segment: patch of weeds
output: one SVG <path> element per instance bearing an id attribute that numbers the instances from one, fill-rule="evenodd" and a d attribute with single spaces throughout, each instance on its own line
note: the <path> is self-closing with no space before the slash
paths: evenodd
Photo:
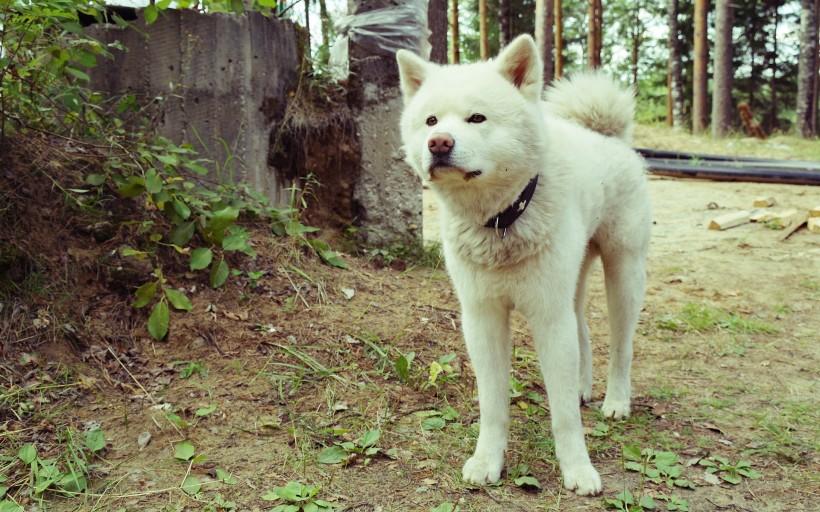
<path id="1" fill-rule="evenodd" d="M 657 451 L 647 448 L 642 450 L 633 445 L 627 445 L 623 447 L 624 465 L 625 469 L 637 472 L 647 481 L 658 484 L 664 483 L 671 488 L 677 487 L 694 489 L 695 484 L 683 477 L 684 466 L 678 463 L 678 455 L 672 452 L 664 451 Z"/>
<path id="2" fill-rule="evenodd" d="M 613 498 L 605 498 L 602 500 L 605 508 L 629 512 L 641 512 L 647 510 L 654 510 L 656 506 L 655 500 L 651 497 L 646 495 L 638 497 L 634 496 L 629 490 L 625 489 L 619 493 Z"/>
<path id="3" fill-rule="evenodd" d="M 232 512 L 236 511 L 238 506 L 235 502 L 228 500 L 220 493 L 216 493 L 210 500 L 201 510 L 201 512 Z"/>
<path id="4" fill-rule="evenodd" d="M 281 502 L 269 511 L 271 512 L 333 512 L 335 504 L 316 498 L 322 487 L 313 486 L 291 481 L 282 487 L 277 487 L 263 495 L 262 499 L 266 501 L 275 501 Z"/>
<path id="5" fill-rule="evenodd" d="M 508 471 L 509 477 L 516 486 L 526 490 L 537 489 L 541 489 L 541 486 L 537 479 L 533 476 L 531 471 L 528 465 L 524 463 L 519 463 L 513 467 Z"/>
<path id="6" fill-rule="evenodd" d="M 375 446 L 381 435 L 381 431 L 377 429 L 371 429 L 364 432 L 359 439 L 354 442 L 352 441 L 338 442 L 331 446 L 325 448 L 319 455 L 317 461 L 323 464 L 340 464 L 345 467 L 352 464 L 361 459 L 363 465 L 369 465 L 375 455 L 382 453 L 382 449 Z"/>
<path id="7" fill-rule="evenodd" d="M 182 366 L 179 376 L 182 379 L 187 379 L 194 375 L 198 375 L 202 378 L 207 377 L 208 373 L 207 369 L 202 361 L 174 361 L 170 364 L 174 366 Z"/>
<path id="8" fill-rule="evenodd" d="M 0 456 L 0 462 L 4 463 L 4 475 L 0 475 L 0 499 L 11 496 L 11 490 L 24 492 L 39 500 L 48 490 L 66 496 L 76 496 L 88 492 L 88 481 L 94 468 L 93 461 L 105 447 L 105 433 L 98 428 L 94 429 L 83 435 L 77 435 L 69 427 L 59 432 L 56 457 L 42 457 L 34 443 L 26 443 L 20 447 L 16 456 Z M 13 502 L 5 500 L 0 505 L 14 511 Z M 21 475 L 20 480 L 8 481 L 9 475 Z M 47 450 L 51 455 L 55 450 Z"/>
<path id="9" fill-rule="evenodd" d="M 381 260 L 386 266 L 392 266 L 399 261 L 409 265 L 419 266 L 427 268 L 439 268 L 443 266 L 443 254 L 440 242 L 424 242 L 420 241 L 405 243 L 395 243 L 387 247 L 375 248 L 371 248 L 364 251 L 373 259 Z"/>
<path id="10" fill-rule="evenodd" d="M 712 456 L 702 459 L 697 463 L 701 466 L 706 467 L 706 474 L 714 474 L 722 480 L 733 485 L 739 484 L 743 478 L 756 479 L 761 478 L 762 474 L 751 468 L 751 463 L 746 460 L 740 460 L 734 464 L 730 463 L 728 459 L 720 456 Z"/>
<path id="11" fill-rule="evenodd" d="M 733 333 L 752 334 L 760 333 L 771 334 L 777 333 L 778 329 L 766 323 L 743 317 L 716 307 L 705 304 L 687 303 L 679 315 L 668 316 L 656 321 L 655 326 L 659 329 L 680 332 L 701 332 L 715 330 Z"/>
<path id="12" fill-rule="evenodd" d="M 457 411 L 452 406 L 447 406 L 439 410 L 432 409 L 434 410 L 419 411 L 414 414 L 418 417 L 422 418 L 421 425 L 422 430 L 427 431 L 442 430 L 450 423 L 458 421 L 460 417 Z"/>
<path id="13" fill-rule="evenodd" d="M 437 388 L 449 381 L 457 379 L 461 374 L 456 373 L 451 363 L 456 357 L 456 353 L 451 353 L 440 356 L 438 360 L 430 363 L 429 368 L 429 374 L 427 380 L 422 385 L 422 389 Z"/>
<path id="14" fill-rule="evenodd" d="M 431 508 L 429 512 L 460 512 L 461 510 L 459 504 L 454 504 L 450 502 L 444 502 L 439 505 L 433 508 Z"/>

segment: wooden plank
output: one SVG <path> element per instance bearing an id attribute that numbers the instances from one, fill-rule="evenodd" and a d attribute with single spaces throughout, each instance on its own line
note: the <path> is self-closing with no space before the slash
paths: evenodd
<path id="1" fill-rule="evenodd" d="M 720 231 L 732 228 L 750 222 L 751 214 L 747 211 L 739 211 L 722 215 L 711 220 L 708 226 L 710 230 L 718 230 Z"/>

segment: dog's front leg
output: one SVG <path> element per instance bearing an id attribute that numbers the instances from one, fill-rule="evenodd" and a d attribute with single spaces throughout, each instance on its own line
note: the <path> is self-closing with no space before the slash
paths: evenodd
<path id="1" fill-rule="evenodd" d="M 463 468 L 463 479 L 468 482 L 477 484 L 494 483 L 499 480 L 504 464 L 504 453 L 506 449 L 509 424 L 509 375 L 511 363 L 511 348 L 509 324 L 509 309 L 502 304 L 479 301 L 471 303 L 465 301 L 462 308 L 462 321 L 466 344 L 476 378 L 480 411 L 480 426 L 478 439 L 474 455 L 467 460 Z"/>
<path id="2" fill-rule="evenodd" d="M 602 488 L 600 476 L 591 463 L 584 440 L 577 389 L 579 366 L 579 351 L 574 311 L 568 305 L 559 310 L 547 312 L 537 318 L 529 318 L 548 395 L 557 457 L 562 473 L 565 487 L 581 495 L 590 495 L 599 493 Z"/>

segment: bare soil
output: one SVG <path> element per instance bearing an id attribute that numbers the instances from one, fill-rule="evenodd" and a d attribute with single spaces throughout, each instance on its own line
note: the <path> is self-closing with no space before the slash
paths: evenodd
<path id="1" fill-rule="evenodd" d="M 4 343 L 2 393 L 30 389 L 34 412 L 9 399 L 0 403 L 0 436 L 3 455 L 12 455 L 23 442 L 34 442 L 56 454 L 55 434 L 67 426 L 78 430 L 99 423 L 109 443 L 94 469 L 90 495 L 81 500 L 51 497 L 40 507 L 33 498 L 16 495 L 28 510 L 218 510 L 216 493 L 236 504 L 235 510 L 269 510 L 277 503 L 262 499 L 267 492 L 292 480 L 321 487 L 318 497 L 349 511 L 427 511 L 448 501 L 464 511 L 601 510 L 602 498 L 581 498 L 563 490 L 552 450 L 548 407 L 525 325 L 516 318 L 514 378 L 521 390 L 514 398 L 508 469 L 526 463 L 541 489 L 518 487 L 510 477 L 497 486 L 473 487 L 460 482 L 460 468 L 474 446 L 478 414 L 471 369 L 461 340 L 458 304 L 443 268 L 424 268 L 383 258 L 347 257 L 349 271 L 322 266 L 291 241 L 271 239 L 262 228 L 253 236 L 259 258 L 236 263 L 245 270 L 266 272 L 257 280 L 242 276 L 213 291 L 201 277 L 182 273 L 169 278 L 192 297 L 194 312 L 173 315 L 171 333 L 166 342 L 152 342 L 140 322 L 116 323 L 113 319 L 140 317 L 144 312 L 130 310 L 128 297 L 98 290 L 63 299 L 88 302 L 87 322 L 100 328 L 69 350 L 62 340 L 32 346 L 20 338 Z M 774 210 L 820 206 L 820 187 L 650 179 L 655 219 L 647 295 L 635 346 L 633 418 L 620 422 L 603 421 L 594 403 L 583 410 L 591 456 L 604 481 L 604 499 L 625 490 L 656 497 L 676 495 L 690 502 L 690 510 L 815 511 L 820 485 L 820 419 L 817 395 L 820 378 L 820 236 L 802 229 L 784 239 L 784 232 L 753 223 L 722 232 L 707 230 L 708 220 L 721 213 L 750 208 L 757 195 L 776 198 Z M 696 489 L 671 489 L 623 469 L 623 446 L 675 451 Z M 607 345 L 606 310 L 601 276 L 591 279 L 588 312 L 595 353 L 594 400 L 603 400 Z M 380 429 L 379 454 L 354 459 L 345 467 L 316 461 L 324 446 L 358 438 L 365 429 Z M 711 479 L 697 461 L 712 455 L 747 461 L 763 476 L 733 485 Z M 173 449 L 185 439 L 196 446 L 195 462 L 176 461 Z M 696 324 L 691 317 L 692 305 L 696 310 L 727 313 L 718 323 Z M 205 483 L 198 496 L 187 496 L 179 487 L 189 473 Z M 408 380 L 399 378 L 394 361 L 413 351 Z M 429 386 L 431 365 L 454 353 L 436 382 Z M 28 305 L 31 319 L 48 318 L 49 304 Z M 434 203 L 427 201 L 425 231 L 434 238 Z M 25 468 L 9 465 L 5 471 L 11 483 L 22 481 Z M 216 468 L 232 472 L 238 482 L 230 485 L 217 481 Z M 200 362 L 204 372 L 182 377 L 189 362 Z M 432 415 L 444 419 L 444 428 L 424 422 Z M 141 449 L 137 438 L 150 432 L 150 441 Z M 213 413 L 196 417 L 196 411 L 215 405 Z M 64 387 L 45 390 L 50 383 L 65 383 Z"/>

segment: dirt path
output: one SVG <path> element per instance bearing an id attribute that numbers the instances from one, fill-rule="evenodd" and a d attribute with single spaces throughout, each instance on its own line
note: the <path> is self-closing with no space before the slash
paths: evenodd
<path id="1" fill-rule="evenodd" d="M 174 316 L 170 341 L 156 344 L 140 336 L 132 347 L 117 345 L 110 352 L 99 343 L 84 355 L 85 363 L 41 364 L 40 373 L 71 374 L 78 384 L 50 400 L 66 405 L 45 422 L 82 426 L 97 421 L 106 434 L 107 447 L 93 474 L 94 494 L 78 507 L 77 500 L 48 502 L 47 510 L 269 510 L 282 501 L 268 501 L 272 489 L 291 481 L 321 487 L 316 497 L 346 511 L 425 512 L 457 503 L 461 511 L 601 510 L 602 498 L 580 498 L 562 491 L 550 437 L 548 407 L 525 326 L 516 318 L 512 403 L 513 419 L 507 478 L 499 486 L 472 488 L 460 482 L 460 467 L 475 443 L 477 415 L 472 374 L 462 345 L 457 303 L 443 269 L 394 270 L 350 257 L 351 270 L 330 269 L 298 255 L 298 251 L 258 236 L 259 259 L 248 263 L 245 271 L 265 270 L 259 280 L 239 279 L 216 292 L 184 277 L 172 284 L 190 289 L 195 311 Z M 750 207 L 756 195 L 774 196 L 781 207 L 809 208 L 820 204 L 820 188 L 650 179 L 655 219 L 647 297 L 636 342 L 633 417 L 623 422 L 605 422 L 594 406 L 583 411 L 592 459 L 604 479 L 603 499 L 614 500 L 623 490 L 654 499 L 660 511 L 673 499 L 686 500 L 690 510 L 798 511 L 816 509 L 820 420 L 817 396 L 820 377 L 820 235 L 800 231 L 781 242 L 783 232 L 752 224 L 719 233 L 705 228 L 716 214 Z M 588 311 L 595 353 L 594 399 L 601 400 L 605 386 L 606 316 L 601 279 L 593 278 Z M 675 453 L 681 476 L 654 479 L 624 468 L 624 449 Z M 323 451 L 344 442 L 349 459 L 347 466 L 322 463 Z M 762 477 L 738 476 L 737 486 L 718 478 L 736 470 L 742 460 Z M 179 489 L 186 477 L 195 476 L 203 486 L 193 497 Z M 380 433 L 372 454 L 357 444 L 368 430 Z M 195 456 L 183 460 L 173 455 L 185 440 L 193 445 Z M 728 465 L 714 476 L 706 471 L 714 456 L 726 458 Z M 541 490 L 516 485 L 515 476 L 530 475 L 540 483 Z M 224 483 L 222 469 L 236 478 Z M 42 360 L 58 359 L 56 351 Z"/>

